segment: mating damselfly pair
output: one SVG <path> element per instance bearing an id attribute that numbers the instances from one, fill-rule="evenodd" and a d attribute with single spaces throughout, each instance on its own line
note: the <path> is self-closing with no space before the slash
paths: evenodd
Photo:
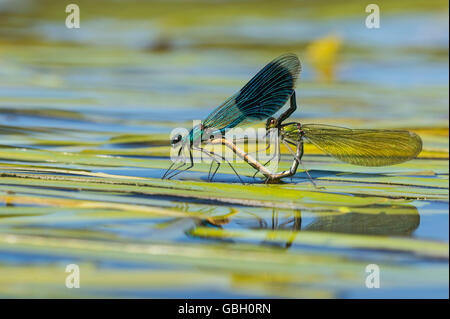
<path id="1" fill-rule="evenodd" d="M 208 156 L 212 159 L 208 177 L 211 182 L 222 162 L 227 162 L 241 181 L 240 176 L 229 161 L 222 155 L 208 150 L 204 147 L 209 144 L 220 144 L 227 147 L 265 177 L 266 182 L 278 182 L 282 177 L 294 176 L 303 155 L 303 144 L 305 140 L 311 143 L 327 154 L 347 163 L 364 166 L 386 166 L 401 163 L 414 158 L 419 154 L 422 148 L 422 142 L 419 136 L 414 133 L 404 130 L 360 129 L 353 129 L 321 124 L 303 124 L 296 122 L 285 122 L 297 108 L 295 90 L 295 85 L 301 70 L 300 62 L 296 54 L 285 54 L 273 60 L 262 69 L 240 90 L 215 109 L 209 116 L 185 135 L 176 135 L 171 141 L 172 148 L 178 149 L 176 158 L 164 174 L 162 178 L 171 178 L 194 166 L 193 151 L 198 151 Z M 226 130 L 249 125 L 266 120 L 266 134 L 275 132 L 277 136 L 274 143 L 275 155 L 267 162 L 262 164 L 236 146 L 234 142 L 225 138 Z M 289 170 L 274 173 L 265 168 L 269 161 L 280 159 L 280 142 L 286 146 L 293 156 L 292 164 Z M 277 118 L 273 117 L 285 104 L 290 99 L 290 106 Z M 211 170 L 215 162 L 217 168 Z"/>

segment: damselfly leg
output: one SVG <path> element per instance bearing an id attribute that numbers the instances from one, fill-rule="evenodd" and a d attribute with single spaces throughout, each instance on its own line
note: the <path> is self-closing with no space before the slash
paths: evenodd
<path id="1" fill-rule="evenodd" d="M 182 163 L 176 168 L 171 171 L 174 173 L 164 176 L 168 179 L 170 179 L 178 175 L 183 172 L 188 170 L 192 168 L 194 164 L 192 153 L 191 149 L 190 151 L 189 149 L 189 162 L 190 160 L 188 167 L 187 167 L 182 170 L 180 170 L 183 166 L 187 165 L 186 160 L 185 158 L 182 159 Z"/>
<path id="2" fill-rule="evenodd" d="M 282 138 L 282 142 L 290 152 L 293 157 L 300 163 L 310 181 L 316 189 L 317 187 L 318 189 L 317 185 L 309 173 L 307 168 L 304 166 L 302 161 L 301 160 L 302 157 L 304 152 L 304 147 L 303 138 L 301 138 L 297 144 L 291 143 L 293 142 L 288 142 Z M 296 145 L 297 151 L 300 147 L 301 151 L 296 153 L 294 152 L 289 144 L 291 144 L 295 147 Z"/>
<path id="3" fill-rule="evenodd" d="M 211 163 L 208 175 L 208 178 L 207 178 L 209 182 L 212 182 L 214 177 L 218 170 L 221 164 L 222 163 L 217 162 L 213 160 Z M 212 171 L 212 168 L 214 164 L 215 162 L 217 165 L 213 172 Z M 212 173 L 211 175 L 211 171 Z"/>
<path id="4" fill-rule="evenodd" d="M 223 156 L 215 153 L 211 151 L 208 151 L 202 148 L 195 148 L 198 150 L 211 157 L 213 161 L 218 163 L 218 165 L 213 174 L 210 181 L 213 179 L 221 163 L 215 158 L 217 158 L 221 160 L 226 162 L 230 167 L 238 178 L 242 184 L 245 184 L 238 173 L 237 172 L 229 161 Z M 211 166 L 210 169 L 211 171 Z M 208 177 L 209 179 L 209 174 Z"/>
<path id="5" fill-rule="evenodd" d="M 183 148 L 181 147 L 177 155 L 177 156 L 176 160 L 172 162 L 172 163 L 169 167 L 165 172 L 163 176 L 162 175 L 162 179 L 164 179 L 168 176 L 169 176 L 171 172 L 178 170 L 176 169 L 171 169 L 179 162 L 185 163 L 184 162 L 184 154 L 182 155 Z M 183 155 L 183 157 L 180 161 L 180 159 Z"/>

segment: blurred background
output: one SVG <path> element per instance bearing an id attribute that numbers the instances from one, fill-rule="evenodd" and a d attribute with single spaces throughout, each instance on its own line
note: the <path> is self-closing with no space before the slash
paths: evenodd
<path id="1" fill-rule="evenodd" d="M 363 118 L 371 120 L 410 121 L 417 125 L 446 122 L 448 118 L 446 110 L 448 77 L 448 3 L 444 1 L 380 1 L 381 29 L 366 29 L 366 2 L 360 1 L 170 1 L 77 1 L 81 14 L 81 29 L 68 29 L 65 25 L 67 3 L 62 1 L 15 1 L 1 0 L 0 5 L 0 19 L 2 106 L 14 113 L 26 110 L 36 112 L 44 108 L 76 112 L 88 119 L 99 115 L 118 123 L 117 129 L 126 125 L 125 119 L 160 123 L 201 119 L 238 89 L 265 64 L 282 53 L 293 52 L 299 56 L 304 69 L 297 87 L 300 107 L 295 116 L 300 117 Z M 167 131 L 155 125 L 142 128 L 134 123 L 125 129 L 146 133 Z M 27 120 L 19 116 L 16 120 Z"/>
<path id="2" fill-rule="evenodd" d="M 448 149 L 449 23 L 448 0 L 375 1 L 380 9 L 380 28 L 367 29 L 365 6 L 374 1 L 294 1 L 214 1 L 29 0 L 0 0 L 0 156 L 3 173 L 0 183 L 3 216 L 0 220 L 0 295 L 8 297 L 71 297 L 75 296 L 154 297 L 448 297 Z M 84 189 L 78 183 L 50 186 L 39 181 L 23 183 L 22 173 L 63 176 L 75 174 L 66 170 L 145 178 L 159 178 L 167 165 L 169 133 L 176 127 L 190 128 L 193 120 L 200 120 L 240 88 L 269 61 L 286 52 L 298 54 L 303 68 L 296 88 L 298 108 L 292 118 L 306 122 L 330 124 L 358 128 L 397 128 L 415 130 L 424 140 L 422 159 L 396 169 L 366 171 L 325 161 L 312 147 L 305 158 L 314 177 L 338 178 L 343 172 L 360 174 L 356 185 L 336 186 L 347 200 L 311 197 L 314 207 L 298 202 L 302 210 L 286 208 L 278 213 L 276 204 L 266 207 L 175 199 L 176 193 L 140 196 L 138 190 Z M 303 228 L 311 233 L 394 236 L 427 241 L 400 248 L 413 251 L 412 255 L 385 253 L 365 250 L 353 241 L 330 258 L 328 242 L 311 238 L 297 244 L 288 237 Z M 118 207 L 82 208 L 59 199 L 116 202 L 119 196 L 122 203 L 161 207 L 181 212 L 227 216 L 224 222 L 168 217 L 149 218 L 142 211 L 126 219 L 113 213 Z M 370 292 L 359 284 L 365 265 L 375 260 L 387 263 L 392 291 Z M 71 291 L 61 286 L 53 274 L 73 259 L 85 265 L 85 281 L 90 290 Z M 178 177 L 189 181 L 176 187 L 202 187 L 211 194 L 218 190 L 188 180 L 205 181 L 207 167 Z M 80 7 L 80 29 L 67 29 L 65 7 L 72 2 Z M 118 244 L 156 245 L 151 257 L 138 257 L 139 249 L 124 255 L 125 246 L 109 246 L 108 242 Z M 70 239 L 94 240 L 97 245 L 77 246 L 78 253 L 66 254 L 71 242 L 59 250 L 53 247 Z M 273 237 L 261 238 L 254 229 L 289 229 L 274 246 Z M 372 194 L 366 208 L 354 212 L 354 191 Z M 415 259 L 417 250 L 439 252 L 428 259 Z M 221 173 L 217 181 L 237 182 L 231 171 Z M 392 194 L 398 192 L 398 199 L 411 199 L 408 203 L 391 202 Z M 389 174 L 397 174 L 396 189 L 392 188 Z M 221 236 L 216 230 L 242 231 Z M 190 245 L 188 250 L 176 250 L 179 243 Z M 161 193 L 166 184 L 158 184 L 153 192 Z M 87 247 L 98 247 L 96 259 Z M 308 181 L 293 179 L 307 189 Z M 77 159 L 65 157 L 67 152 L 77 154 Z M 378 183 L 378 187 L 366 186 L 366 181 Z M 277 260 L 280 264 L 266 265 L 270 260 Z M 302 246 L 315 242 L 314 249 Z M 162 241 L 169 247 L 157 249 Z M 318 216 L 317 210 L 329 213 Z M 381 213 L 390 215 L 380 219 Z"/>

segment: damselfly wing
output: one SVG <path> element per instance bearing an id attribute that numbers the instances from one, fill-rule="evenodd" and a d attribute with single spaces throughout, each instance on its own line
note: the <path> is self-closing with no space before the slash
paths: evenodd
<path id="1" fill-rule="evenodd" d="M 407 130 L 371 129 L 352 129 L 335 126 L 319 124 L 308 124 L 290 123 L 282 126 L 281 133 L 284 139 L 292 144 L 296 144 L 300 137 L 308 141 L 327 154 L 341 161 L 360 166 L 387 166 L 401 163 L 416 158 L 422 149 L 422 139 L 416 134 Z"/>
<path id="2" fill-rule="evenodd" d="M 253 77 L 243 88 L 214 110 L 202 123 L 204 129 L 209 128 L 220 130 L 241 126 L 267 119 L 281 109 L 292 94 L 301 68 L 299 60 L 297 56 L 293 54 L 286 54 L 277 58 L 268 64 Z"/>

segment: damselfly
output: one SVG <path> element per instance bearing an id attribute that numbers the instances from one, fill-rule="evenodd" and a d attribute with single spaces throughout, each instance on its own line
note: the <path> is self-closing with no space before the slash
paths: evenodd
<path id="1" fill-rule="evenodd" d="M 205 150 L 203 146 L 217 136 L 223 136 L 227 129 L 246 125 L 269 118 L 282 108 L 288 99 L 291 99 L 290 107 L 278 118 L 282 120 L 287 118 L 295 111 L 296 107 L 294 88 L 301 69 L 300 61 L 295 54 L 285 54 L 273 60 L 261 70 L 239 91 L 214 110 L 207 118 L 197 125 L 185 136 L 177 135 L 170 141 L 173 148 L 179 147 L 176 158 L 161 178 L 171 178 L 186 170 L 192 168 L 194 164 L 192 150 L 198 150 L 211 157 L 212 161 L 208 178 L 213 178 L 222 161 L 226 161 L 236 174 L 240 178 L 230 163 L 222 156 Z M 217 166 L 211 177 L 211 168 L 215 161 Z M 185 165 L 189 166 L 180 171 Z"/>
<path id="2" fill-rule="evenodd" d="M 294 162 L 300 162 L 303 154 L 303 142 L 306 140 L 325 153 L 341 161 L 355 165 L 366 166 L 387 166 L 401 163 L 412 159 L 418 156 L 422 149 L 422 139 L 416 134 L 407 130 L 361 129 L 352 129 L 335 126 L 319 124 L 303 124 L 295 122 L 284 123 L 272 117 L 266 121 L 266 130 L 277 129 L 282 143 L 287 147 L 294 157 Z M 298 149 L 295 153 L 290 146 L 294 146 Z"/>

